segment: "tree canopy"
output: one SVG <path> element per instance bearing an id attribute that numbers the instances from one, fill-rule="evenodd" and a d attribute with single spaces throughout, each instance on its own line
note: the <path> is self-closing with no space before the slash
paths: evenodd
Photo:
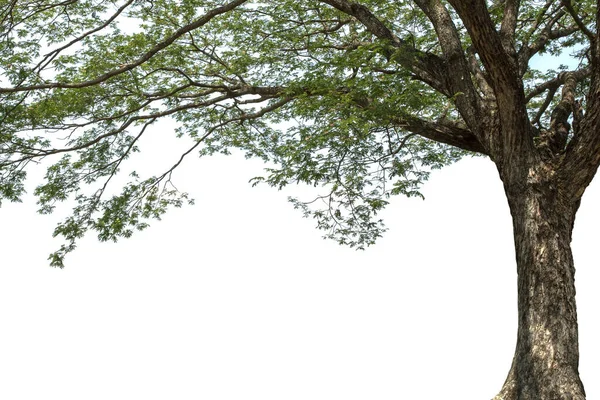
<path id="1" fill-rule="evenodd" d="M 378 0 L 236 1 L 202 0 L 40 0 L 32 1 L 0 0 L 0 200 L 19 201 L 24 193 L 28 166 L 42 161 L 47 168 L 45 179 L 35 189 L 40 213 L 51 213 L 60 201 L 75 200 L 73 211 L 54 231 L 66 242 L 50 259 L 52 265 L 62 267 L 64 256 L 75 248 L 77 240 L 91 230 L 103 241 L 127 237 L 148 226 L 148 221 L 193 200 L 174 185 L 173 172 L 185 157 L 239 151 L 267 162 L 264 176 L 253 179 L 280 188 L 295 182 L 322 187 L 322 195 L 315 199 L 292 199 L 295 206 L 314 219 L 326 236 L 359 249 L 374 242 L 386 228 L 377 216 L 391 195 L 421 196 L 419 190 L 432 169 L 443 167 L 469 154 L 490 156 L 501 167 L 510 163 L 511 145 L 529 140 L 549 162 L 557 162 L 567 143 L 574 148 L 582 111 L 591 105 L 588 93 L 597 66 L 597 14 L 595 1 L 505 1 Z M 150 125 L 168 117 L 178 125 L 174 134 L 191 143 L 187 152 L 173 156 L 173 167 L 154 176 L 139 176 L 134 160 Z M 559 55 L 566 51 L 579 62 L 577 69 L 535 70 L 529 64 L 539 54 Z M 497 133 L 523 119 L 522 138 Z M 506 112 L 503 104 L 522 104 L 525 116 Z M 119 174 L 130 178 L 123 187 L 113 178 Z"/>

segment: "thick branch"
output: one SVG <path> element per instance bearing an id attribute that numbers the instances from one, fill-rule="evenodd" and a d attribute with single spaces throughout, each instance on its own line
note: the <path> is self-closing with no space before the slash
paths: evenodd
<path id="1" fill-rule="evenodd" d="M 568 138 L 570 127 L 568 120 L 573 110 L 575 102 L 575 98 L 574 96 L 577 84 L 577 81 L 573 73 L 566 73 L 564 78 L 564 83 L 561 96 L 561 100 L 551 113 L 550 129 L 547 135 L 549 140 L 549 146 L 551 151 L 555 154 L 561 152 L 565 147 Z"/>
<path id="2" fill-rule="evenodd" d="M 415 133 L 425 138 L 442 143 L 457 147 L 461 149 L 485 155 L 489 155 L 487 151 L 481 144 L 475 135 L 470 131 L 451 122 L 433 122 L 427 121 L 417 118 L 393 118 L 392 123 L 410 132 Z"/>
<path id="3" fill-rule="evenodd" d="M 473 130 L 479 134 L 483 130 L 481 126 L 481 109 L 477 95 L 471 78 L 469 64 L 462 48 L 462 44 L 456 28 L 448 11 L 444 5 L 438 0 L 416 0 L 417 5 L 422 9 L 432 23 L 437 34 L 448 68 L 452 72 L 447 75 L 447 85 L 450 90 L 451 97 L 455 97 L 458 110 L 462 117 Z"/>
<path id="4" fill-rule="evenodd" d="M 504 5 L 504 14 L 501 25 L 500 34 L 503 46 L 508 55 L 514 56 L 516 51 L 515 47 L 514 38 L 518 17 L 520 2 L 520 0 L 505 0 Z"/>
<path id="5" fill-rule="evenodd" d="M 499 35 L 495 28 L 487 9 L 485 2 L 481 0 L 450 0 L 449 2 L 456 10 L 468 31 L 474 46 L 492 80 L 494 88 L 496 92 L 514 91 L 518 90 L 518 78 L 515 69 L 515 63 L 510 58 L 504 49 Z M 498 97 L 503 97 L 504 93 L 497 93 Z"/>
<path id="6" fill-rule="evenodd" d="M 501 135 L 491 138 L 493 157 L 497 159 L 500 167 L 517 168 L 526 157 L 529 150 L 533 149 L 533 135 L 531 134 L 529 121 L 525 107 L 524 94 L 516 60 L 505 51 L 500 37 L 489 14 L 485 0 L 449 0 L 450 4 L 454 7 L 464 24 L 489 77 L 496 99 Z"/>
<path id="7" fill-rule="evenodd" d="M 473 47 L 469 46 L 466 51 L 469 63 L 470 72 L 473 77 L 478 89 L 482 92 L 483 96 L 486 101 L 493 101 L 495 97 L 493 91 L 493 90 L 488 81 L 488 77 L 484 74 L 478 61 Z"/>
<path id="8" fill-rule="evenodd" d="M 585 189 L 593 179 L 600 164 L 600 135 L 597 130 L 600 125 L 600 75 L 594 71 L 587 101 L 585 113 L 578 122 L 578 132 L 569 143 L 566 150 L 563 162 L 563 167 L 559 170 L 561 181 L 565 191 L 570 194 L 572 201 L 579 201 Z"/>

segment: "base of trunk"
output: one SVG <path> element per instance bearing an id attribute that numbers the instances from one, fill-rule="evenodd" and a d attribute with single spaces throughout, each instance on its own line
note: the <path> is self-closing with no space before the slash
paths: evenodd
<path id="1" fill-rule="evenodd" d="M 492 400 L 586 400 L 584 388 L 577 371 L 569 367 L 560 368 L 546 369 L 543 374 L 529 373 L 522 373 L 518 377 L 515 366 L 514 361 L 507 378 L 499 394 L 495 396 Z"/>

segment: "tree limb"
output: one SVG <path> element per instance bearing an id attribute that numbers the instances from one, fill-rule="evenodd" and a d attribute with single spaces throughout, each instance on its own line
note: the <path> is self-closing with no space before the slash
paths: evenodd
<path id="1" fill-rule="evenodd" d="M 488 152 L 473 133 L 467 129 L 461 127 L 451 121 L 441 122 L 432 122 L 416 118 L 408 118 L 392 117 L 391 122 L 395 125 L 410 132 L 417 134 L 427 139 L 457 147 L 465 150 L 484 155 L 489 155 Z"/>
<path id="2" fill-rule="evenodd" d="M 449 91 L 445 84 L 445 79 L 448 74 L 448 70 L 444 60 L 433 54 L 416 50 L 412 43 L 401 39 L 394 35 L 389 28 L 372 13 L 368 8 L 361 4 L 346 0 L 320 0 L 321 2 L 329 5 L 359 20 L 367 29 L 370 32 L 378 38 L 391 44 L 401 54 L 397 54 L 392 51 L 388 51 L 386 55 L 387 59 L 392 59 L 413 73 L 420 80 L 428 84 L 438 91 L 450 97 Z"/>
<path id="3" fill-rule="evenodd" d="M 587 100 L 585 115 L 580 119 L 578 132 L 569 143 L 565 152 L 562 168 L 558 170 L 560 181 L 565 191 L 570 196 L 569 200 L 574 201 L 579 201 L 584 192 L 586 187 L 590 184 L 595 175 L 600 164 L 600 134 L 598 134 L 598 126 L 600 126 L 600 80 L 597 73 L 592 76 L 592 82 Z"/>
<path id="4" fill-rule="evenodd" d="M 507 88 L 511 91 L 517 91 L 518 87 L 518 78 L 515 69 L 515 63 L 510 58 L 504 49 L 499 35 L 490 16 L 485 3 L 483 0 L 449 0 L 449 2 L 458 13 L 466 28 L 473 42 L 473 44 L 486 70 L 490 75 L 496 93 L 502 88 Z M 508 102 L 509 93 L 497 93 L 499 102 L 503 101 L 504 96 Z"/>
<path id="5" fill-rule="evenodd" d="M 580 31 L 586 35 L 592 43 L 596 40 L 596 36 L 585 24 L 582 20 L 573 6 L 571 0 L 561 0 L 562 5 L 563 5 L 569 14 L 573 19 L 577 25 Z"/>
<path id="6" fill-rule="evenodd" d="M 535 97 L 543 93 L 547 90 L 557 89 L 566 82 L 566 78 L 570 76 L 574 78 L 578 83 L 590 76 L 591 72 L 591 68 L 584 68 L 579 70 L 560 73 L 556 78 L 550 80 L 540 84 L 532 89 L 526 96 L 525 98 L 527 102 L 531 101 Z"/>
<path id="7" fill-rule="evenodd" d="M 554 30 L 545 28 L 534 43 L 528 45 L 524 45 L 519 51 L 518 55 L 520 75 L 521 77 L 527 72 L 529 61 L 533 56 L 545 48 L 546 45 L 552 40 L 568 37 L 579 30 L 579 28 L 575 26 L 565 28 L 556 30 Z M 551 27 L 550 23 L 547 27 Z"/>
<path id="8" fill-rule="evenodd" d="M 129 0 L 124 4 L 109 18 L 100 25 L 90 30 L 85 32 L 79 36 L 75 38 L 69 42 L 55 49 L 44 55 L 43 59 L 33 68 L 34 72 L 36 70 L 40 71 L 47 67 L 49 63 L 57 57 L 59 53 L 68 48 L 87 37 L 105 28 L 109 25 L 132 4 L 136 0 Z"/>
<path id="9" fill-rule="evenodd" d="M 565 73 L 563 79 L 564 83 L 561 95 L 561 100 L 554 109 L 551 114 L 550 128 L 546 135 L 549 141 L 548 145 L 551 151 L 555 154 L 564 150 L 566 143 L 568 139 L 569 133 L 571 127 L 568 120 L 574 108 L 575 98 L 575 92 L 577 84 L 577 80 L 573 73 Z"/>
<path id="10" fill-rule="evenodd" d="M 532 122 L 532 124 L 536 125 L 540 125 L 540 120 L 542 116 L 546 111 L 553 99 L 556 92 L 558 88 L 553 86 L 548 89 L 548 92 L 545 99 L 543 104 L 542 105 L 538 110 Z"/>
<path id="11" fill-rule="evenodd" d="M 489 77 L 484 74 L 476 57 L 475 49 L 470 45 L 466 50 L 467 55 L 471 74 L 473 76 L 478 89 L 482 93 L 485 100 L 488 101 L 493 101 L 495 96 L 494 95 L 493 90 L 488 81 Z"/>
<path id="12" fill-rule="evenodd" d="M 520 0 L 504 0 L 504 14 L 500 29 L 500 34 L 503 46 L 506 52 L 513 58 L 516 54 L 514 39 L 517 23 L 520 4 Z"/>
<path id="13" fill-rule="evenodd" d="M 37 90 L 56 88 L 82 88 L 96 85 L 122 73 L 129 71 L 141 65 L 152 58 L 153 56 L 173 43 L 182 36 L 208 23 L 215 17 L 228 12 L 234 9 L 249 0 L 234 0 L 234 1 L 206 12 L 202 17 L 187 25 L 179 29 L 174 33 L 153 47 L 132 63 L 123 65 L 119 68 L 110 71 L 90 80 L 76 83 L 63 83 L 55 82 L 43 84 L 27 86 L 19 86 L 7 88 L 0 88 L 0 93 L 10 93 Z"/>
<path id="14" fill-rule="evenodd" d="M 501 135 L 490 137 L 492 156 L 499 164 L 500 168 L 516 168 L 526 158 L 529 151 L 523 149 L 533 149 L 533 137 L 525 105 L 523 88 L 519 74 L 517 61 L 506 52 L 500 37 L 490 16 L 484 0 L 449 0 L 463 22 L 486 71 L 489 75 L 491 84 L 495 95 Z"/>
<path id="15" fill-rule="evenodd" d="M 422 9 L 433 25 L 438 37 L 449 71 L 453 71 L 447 75 L 448 88 L 450 89 L 451 96 L 455 98 L 457 108 L 462 117 L 473 130 L 478 133 L 482 132 L 481 106 L 471 78 L 469 64 L 462 48 L 462 44 L 458 32 L 446 7 L 438 0 L 415 0 L 418 6 Z"/>

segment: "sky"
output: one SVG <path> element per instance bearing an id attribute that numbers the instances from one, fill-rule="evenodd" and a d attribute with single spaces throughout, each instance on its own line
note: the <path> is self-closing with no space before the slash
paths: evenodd
<path id="1" fill-rule="evenodd" d="M 176 175 L 176 184 L 196 197 L 196 205 L 170 211 L 163 221 L 153 223 L 151 228 L 119 243 L 100 243 L 92 236 L 85 238 L 62 270 L 49 267 L 46 258 L 61 242 L 50 237 L 54 224 L 67 209 L 49 217 L 35 214 L 35 200 L 28 196 L 22 204 L 4 204 L 0 210 L 0 322 L 0 398 L 13 400 L 178 399 L 234 400 L 243 399 L 279 400 L 386 399 L 490 399 L 499 391 L 510 365 L 516 340 L 516 272 L 510 216 L 495 166 L 486 158 L 469 158 L 434 173 L 423 189 L 425 200 L 396 198 L 382 215 L 390 229 L 378 243 L 365 251 L 356 251 L 322 239 L 319 231 L 285 200 L 288 195 L 303 195 L 305 188 L 294 187 L 282 192 L 263 186 L 252 188 L 248 180 L 261 172 L 262 163 L 237 156 L 187 160 Z M 590 399 L 600 398 L 600 353 L 597 305 L 600 301 L 596 246 L 600 184 L 592 184 L 583 200 L 576 222 L 573 245 L 576 260 L 581 359 L 580 372 Z M 166 147 L 169 126 L 157 125 L 135 165 L 152 169 L 171 164 L 178 146 Z"/>
<path id="2" fill-rule="evenodd" d="M 262 186 L 252 188 L 247 180 L 261 173 L 262 163 L 236 155 L 187 160 L 177 172 L 175 183 L 196 198 L 196 205 L 170 211 L 161 222 L 153 222 L 151 228 L 119 243 L 100 243 L 91 235 L 82 240 L 77 250 L 67 258 L 65 270 L 50 268 L 46 257 L 62 243 L 50 236 L 56 222 L 69 211 L 67 207 L 50 216 L 36 215 L 35 199 L 28 195 L 22 204 L 4 204 L 0 210 L 0 398 L 12 400 L 129 400 L 133 399 L 222 400 L 257 399 L 265 400 L 462 399 L 491 399 L 502 386 L 512 359 L 517 333 L 516 271 L 510 214 L 495 166 L 486 158 L 468 158 L 433 174 L 422 190 L 426 200 L 395 198 L 382 215 L 390 229 L 376 244 L 361 253 L 322 239 L 319 231 L 286 201 L 287 195 L 310 196 L 306 188 L 294 187 L 281 191 Z M 593 182 L 585 195 L 577 218 L 573 238 L 580 336 L 580 371 L 589 399 L 600 398 L 600 324 L 597 307 L 600 302 L 597 244 L 600 196 L 600 182 Z M 140 158 L 132 160 L 139 169 L 156 172 L 172 164 L 182 146 L 171 140 L 173 127 L 159 123 L 151 133 Z M 34 171 L 29 192 L 41 175 L 41 170 Z"/>

